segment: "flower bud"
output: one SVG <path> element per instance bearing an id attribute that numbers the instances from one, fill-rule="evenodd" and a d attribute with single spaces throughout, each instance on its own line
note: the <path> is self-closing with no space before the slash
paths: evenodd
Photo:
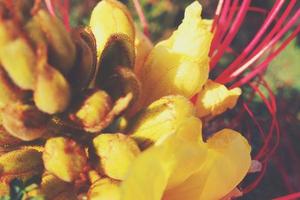
<path id="1" fill-rule="evenodd" d="M 108 178 L 104 178 L 95 182 L 90 188 L 88 192 L 88 200 L 119 200 L 120 198 L 119 183 L 116 181 Z"/>
<path id="2" fill-rule="evenodd" d="M 108 95 L 101 90 L 97 90 L 90 96 L 88 96 L 79 109 L 75 114 L 71 114 L 70 117 L 71 121 L 76 122 L 79 127 L 74 126 L 85 131 L 91 133 L 98 133 L 109 126 L 113 121 L 116 117 L 120 116 L 129 105 L 133 98 L 132 92 L 127 94 L 114 101 L 114 104 L 110 103 L 110 99 Z"/>
<path id="3" fill-rule="evenodd" d="M 136 158 L 140 151 L 137 145 L 134 140 L 127 136 L 123 134 L 101 134 L 94 139 L 93 142 L 96 153 L 100 158 L 99 166 L 102 172 L 108 176 L 114 179 L 123 180 L 132 161 Z"/>
<path id="4" fill-rule="evenodd" d="M 199 92 L 208 78 L 209 68 L 209 59 L 208 55 L 212 38 L 212 34 L 210 31 L 210 22 L 206 20 L 201 20 L 201 13 L 202 9 L 200 4 L 196 1 L 186 8 L 184 19 L 182 23 L 170 38 L 159 43 L 153 48 L 140 72 L 140 79 L 142 82 L 143 99 L 145 107 L 155 100 L 167 95 L 182 95 L 189 99 Z"/>
<path id="5" fill-rule="evenodd" d="M 166 96 L 154 102 L 144 110 L 137 114 L 137 115 L 128 131 L 131 135 L 138 143 L 141 148 L 145 148 L 152 144 L 158 144 L 165 140 L 169 136 L 175 133 L 182 122 L 188 118 L 194 115 L 195 112 L 193 106 L 189 101 L 189 100 L 182 96 Z"/>
<path id="6" fill-rule="evenodd" d="M 1 124 L 0 122 L 0 145 L 3 146 L 13 146 L 18 144 L 22 142 L 22 141 L 10 135 L 4 128 Z"/>
<path id="7" fill-rule="evenodd" d="M 9 183 L 12 179 L 17 178 L 21 179 L 25 181 L 32 177 L 36 175 L 40 175 L 42 173 L 43 169 L 42 153 L 34 149 L 30 148 L 25 148 L 27 149 L 22 149 L 11 151 L 0 156 L 0 178 L 1 182 Z"/>
<path id="8" fill-rule="evenodd" d="M 24 31 L 26 32 L 27 36 L 31 42 L 35 49 L 42 45 L 48 45 L 46 44 L 47 42 L 46 37 L 43 31 L 40 26 L 40 23 L 36 17 L 32 17 L 34 18 L 29 19 L 25 25 L 24 26 Z"/>
<path id="9" fill-rule="evenodd" d="M 3 110 L 2 115 L 2 122 L 5 129 L 13 136 L 22 140 L 27 141 L 33 140 L 39 138 L 45 133 L 47 125 L 49 119 L 47 115 L 39 111 L 36 107 L 29 105 L 23 104 L 19 102 L 14 102 L 16 103 L 11 103 L 6 106 Z"/>
<path id="10" fill-rule="evenodd" d="M 178 137 L 188 141 L 194 142 L 203 143 L 202 132 L 202 121 L 198 118 L 194 116 L 191 116 L 182 121 L 183 122 L 179 125 L 178 129 L 175 134 Z"/>
<path id="11" fill-rule="evenodd" d="M 0 46 L 2 47 L 8 43 L 14 40 L 16 37 L 18 30 L 15 25 L 13 21 L 11 20 L 7 20 L 3 21 L 3 19 L 0 24 Z"/>
<path id="12" fill-rule="evenodd" d="M 86 128 L 92 128 L 98 125 L 103 121 L 104 121 L 108 113 L 111 111 L 112 107 L 112 101 L 109 95 L 105 92 L 101 90 L 95 90 L 91 92 L 91 94 L 86 97 L 78 110 L 74 115 L 75 119 L 78 123 L 82 125 Z"/>
<path id="13" fill-rule="evenodd" d="M 203 89 L 198 95 L 196 103 L 196 108 L 197 116 L 203 118 L 212 118 L 224 112 L 228 109 L 232 109 L 236 104 L 238 99 L 241 94 L 241 90 L 240 88 L 236 88 L 229 90 L 223 85 L 215 82 L 211 80 L 208 80 Z"/>
<path id="14" fill-rule="evenodd" d="M 76 45 L 76 61 L 75 65 L 72 69 L 69 77 L 72 87 L 73 88 L 79 93 L 86 89 L 91 83 L 95 76 L 96 67 L 97 63 L 96 48 L 96 42 L 94 36 L 89 29 L 78 29 L 80 28 L 73 30 L 72 35 L 74 41 Z"/>
<path id="15" fill-rule="evenodd" d="M 173 195 L 177 195 L 177 199 L 186 199 L 187 196 L 183 193 L 188 187 L 199 188 L 193 192 L 193 195 L 199 197 L 199 199 L 220 199 L 234 189 L 245 177 L 251 165 L 251 148 L 247 140 L 239 133 L 230 129 L 224 129 L 214 134 L 212 137 L 207 140 L 208 154 L 205 160 L 203 161 L 204 165 L 185 182 L 185 186 L 174 188 L 169 191 L 171 198 L 173 192 Z M 216 188 L 218 189 L 216 193 Z"/>
<path id="16" fill-rule="evenodd" d="M 57 176 L 59 178 L 67 182 L 71 182 L 77 179 L 80 175 L 81 172 L 82 174 L 87 163 L 87 157 L 85 152 L 83 148 L 81 147 L 73 140 L 61 137 L 54 138 L 48 139 L 45 145 L 45 150 L 43 153 L 43 157 L 45 168 L 50 172 Z"/>
<path id="17" fill-rule="evenodd" d="M 37 14 L 33 16 L 38 21 L 40 26 L 46 37 L 49 47 L 49 64 L 58 68 L 63 74 L 67 74 L 73 66 L 75 62 L 76 51 L 75 46 L 71 38 L 71 36 L 67 31 L 61 21 L 60 21 L 55 17 L 50 16 L 47 12 L 43 10 L 39 10 Z"/>
<path id="18" fill-rule="evenodd" d="M 42 196 L 46 199 L 53 200 L 77 200 L 76 192 L 75 191 L 74 187 L 70 184 L 68 183 L 63 181 L 52 174 L 50 173 L 44 173 L 42 177 L 42 181 L 38 189 L 36 189 L 32 191 L 30 191 L 28 195 L 33 197 L 38 196 Z"/>
<path id="19" fill-rule="evenodd" d="M 131 94 L 132 96 L 131 103 L 130 101 L 130 106 L 131 106 L 136 103 L 137 103 L 140 96 L 141 89 L 140 82 L 135 75 L 132 70 L 126 67 L 118 66 L 119 67 L 115 67 L 112 73 L 107 75 L 106 79 L 100 84 L 104 90 L 105 90 L 111 95 L 114 100 L 118 100 L 118 99 L 127 95 L 127 94 Z"/>
<path id="20" fill-rule="evenodd" d="M 0 65 L 0 104 L 0 108 L 6 107 L 5 106 L 6 104 L 10 102 L 14 102 L 19 101 L 23 99 L 25 95 L 25 92 L 24 92 L 19 88 L 10 80 L 8 76 L 5 72 Z"/>
<path id="21" fill-rule="evenodd" d="M 34 92 L 34 100 L 37 107 L 42 111 L 49 114 L 53 114 L 62 112 L 66 109 L 69 104 L 71 96 L 71 92 L 70 89 L 69 84 L 65 78 L 58 70 L 54 68 L 49 65 L 44 65 L 46 66 L 41 67 L 37 76 L 37 81 L 36 86 Z"/>
<path id="22" fill-rule="evenodd" d="M 28 43 L 24 38 L 18 38 L 8 42 L 0 48 L 0 61 L 3 67 L 15 84 L 21 88 L 27 90 L 33 90 L 35 85 L 36 79 L 36 57 L 31 47 Z"/>
<path id="23" fill-rule="evenodd" d="M 125 5 L 124 5 L 118 1 L 114 0 L 103 0 L 97 4 L 97 6 L 93 9 L 92 14 L 90 20 L 90 25 L 91 29 L 95 36 L 97 44 L 97 55 L 99 59 L 102 55 L 103 50 L 108 46 L 110 40 L 114 37 L 122 36 L 127 38 L 131 41 L 134 41 L 134 28 L 133 21 L 130 14 Z"/>

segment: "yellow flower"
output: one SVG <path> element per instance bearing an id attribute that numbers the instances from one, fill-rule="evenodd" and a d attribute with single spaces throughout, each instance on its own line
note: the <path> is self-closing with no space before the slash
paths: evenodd
<path id="1" fill-rule="evenodd" d="M 197 98 L 196 104 L 197 116 L 203 118 L 201 117 L 211 118 L 224 112 L 228 109 L 232 109 L 236 104 L 238 99 L 241 94 L 241 90 L 240 88 L 236 88 L 229 90 L 223 85 L 215 82 L 211 80 L 208 80 L 204 87 L 204 88 L 199 94 Z"/>
<path id="2" fill-rule="evenodd" d="M 80 177 L 80 173 L 83 173 L 85 168 L 87 164 L 87 157 L 85 152 L 83 148 L 73 140 L 62 137 L 55 137 L 47 140 L 45 145 L 45 149 L 43 153 L 43 158 L 45 169 L 53 174 L 62 180 L 66 182 L 71 182 L 75 180 Z"/>
<path id="3" fill-rule="evenodd" d="M 88 199 L 91 200 L 120 200 L 119 185 L 118 181 L 107 178 L 97 180 L 95 183 L 93 183 L 88 192 Z"/>
<path id="4" fill-rule="evenodd" d="M 191 116 L 194 116 L 195 112 L 193 105 L 185 97 L 177 95 L 171 95 L 158 99 L 160 100 L 155 101 L 144 110 L 137 115 L 133 123 L 128 131 L 132 136 L 138 143 L 143 150 L 150 145 L 154 144 L 158 144 L 164 141 L 168 137 L 176 132 L 181 123 Z"/>
<path id="5" fill-rule="evenodd" d="M 92 31 L 95 36 L 97 45 L 97 52 L 98 58 L 101 56 L 103 51 L 108 44 L 109 40 L 113 37 L 117 37 L 121 35 L 124 36 L 133 42 L 135 34 L 134 29 L 133 21 L 130 14 L 125 5 L 124 5 L 118 1 L 114 0 L 103 0 L 93 9 L 90 21 L 90 26 Z"/>
<path id="6" fill-rule="evenodd" d="M 103 121 L 107 115 L 112 108 L 112 101 L 110 97 L 106 92 L 102 90 L 97 89 L 93 91 L 92 92 L 92 93 L 86 97 L 80 108 L 78 110 L 75 115 L 78 121 L 85 127 L 91 128 L 101 123 L 102 119 Z"/>
<path id="7" fill-rule="evenodd" d="M 246 174 L 250 166 L 251 161 L 249 144 L 239 133 L 229 129 L 224 129 L 215 134 L 205 143 L 193 141 L 176 136 L 170 137 L 162 144 L 158 146 L 153 146 L 141 154 L 132 165 L 127 177 L 121 185 L 121 200 L 130 200 L 134 199 L 145 200 L 196 200 L 200 199 L 209 200 L 215 200 L 220 199 L 236 187 Z"/>
<path id="8" fill-rule="evenodd" d="M 130 165 L 139 154 L 140 150 L 137 145 L 133 139 L 123 134 L 101 134 L 95 138 L 94 138 L 93 142 L 96 153 L 99 157 L 98 167 L 101 169 L 102 173 L 114 179 L 119 180 L 123 180 L 125 177 Z"/>
<path id="9" fill-rule="evenodd" d="M 134 71 L 137 76 L 140 77 L 140 73 L 141 69 L 142 68 L 147 57 L 151 51 L 153 47 L 153 45 L 151 41 L 139 30 L 136 27 L 135 32 L 135 54 L 136 54 Z"/>
<path id="10" fill-rule="evenodd" d="M 209 68 L 209 58 L 208 54 L 212 37 L 210 30 L 211 24 L 211 20 L 204 20 L 201 18 L 202 6 L 196 1 L 186 8 L 184 20 L 177 30 L 173 33 L 171 37 L 166 40 L 162 41 L 155 46 L 149 55 L 143 67 L 140 71 L 140 79 L 142 82 L 144 98 L 143 97 L 144 105 L 147 105 L 160 97 L 172 94 L 178 94 L 189 98 L 199 92 L 208 78 Z"/>

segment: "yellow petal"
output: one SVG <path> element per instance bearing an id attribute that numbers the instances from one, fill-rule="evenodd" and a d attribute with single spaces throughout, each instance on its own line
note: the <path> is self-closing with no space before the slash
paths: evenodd
<path id="1" fill-rule="evenodd" d="M 232 109 L 236 104 L 238 99 L 241 94 L 241 90 L 240 88 L 236 88 L 229 90 L 223 85 L 215 82 L 211 80 L 208 80 L 204 87 L 204 88 L 199 94 L 197 98 L 196 104 L 197 116 L 200 117 L 208 117 L 210 118 L 220 114 L 224 112 L 228 109 Z"/>
<path id="2" fill-rule="evenodd" d="M 204 164 L 198 172 L 194 174 L 179 186 L 171 189 L 166 192 L 163 199 L 166 200 L 198 200 L 202 199 L 209 200 L 216 200 L 222 198 L 236 187 L 246 175 L 251 163 L 250 153 L 251 149 L 246 139 L 241 135 L 239 133 L 229 129 L 224 129 L 216 133 L 207 141 L 208 149 L 208 154 Z"/>
<path id="3" fill-rule="evenodd" d="M 159 144 L 163 142 L 166 138 L 175 133 L 182 122 L 188 118 L 194 115 L 194 108 L 192 104 L 185 97 L 181 96 L 166 96 L 154 102 L 143 111 L 137 115 L 136 120 L 128 132 L 132 134 L 132 137 L 138 141 L 139 145 L 143 148 L 147 147 L 152 144 Z"/>
<path id="4" fill-rule="evenodd" d="M 80 177 L 80 173 L 83 173 L 84 169 L 87 164 L 87 157 L 85 152 L 83 148 L 73 140 L 62 137 L 53 137 L 55 138 L 48 139 L 45 145 L 45 149 L 43 153 L 43 159 L 45 167 L 47 170 L 62 180 L 67 182 L 71 182 L 75 180 Z"/>
<path id="5" fill-rule="evenodd" d="M 81 124 L 85 127 L 94 127 L 101 123 L 112 108 L 112 101 L 110 97 L 105 91 L 97 89 L 93 90 L 90 94 L 86 96 L 80 108 L 77 110 L 75 115 L 77 120 L 78 120 L 79 124 Z"/>
<path id="6" fill-rule="evenodd" d="M 19 38 L 12 41 L 1 47 L 0 52 L 0 60 L 5 70 L 16 85 L 20 87 L 21 89 L 30 90 L 34 89 L 36 78 L 36 68 L 35 70 L 36 62 L 36 57 L 31 47 L 28 43 L 24 38 Z"/>
<path id="7" fill-rule="evenodd" d="M 167 139 L 165 142 L 158 146 L 154 146 L 143 152 L 135 161 L 131 167 L 126 179 L 124 181 L 121 186 L 121 200 L 128 200 L 137 199 L 142 200 L 160 200 L 164 192 L 167 187 L 172 187 L 184 181 L 200 167 L 202 162 L 206 157 L 207 150 L 204 145 L 184 140 L 175 136 Z"/>
<path id="8" fill-rule="evenodd" d="M 37 107 L 42 111 L 49 114 L 53 114 L 57 113 L 62 112 L 67 108 L 70 102 L 71 98 L 71 89 L 69 83 L 60 71 L 50 65 L 46 65 L 40 69 L 37 78 L 34 94 L 34 100 Z"/>
<path id="9" fill-rule="evenodd" d="M 140 154 L 140 150 L 137 145 L 133 139 L 123 134 L 117 133 L 119 134 L 101 134 L 95 138 L 94 138 L 93 142 L 96 153 L 100 159 L 99 164 L 98 164 L 104 174 L 114 179 L 121 180 L 125 178 L 126 173 L 128 170 L 130 165 L 136 158 Z"/>
<path id="10" fill-rule="evenodd" d="M 144 200 L 160 200 L 164 190 L 167 184 L 167 180 L 170 172 L 164 169 L 161 163 L 160 153 L 160 149 L 154 147 L 144 152 L 141 156 L 140 155 L 131 167 L 129 173 L 127 177 L 123 182 L 121 186 L 121 200 L 131 200 L 135 199 Z"/>
<path id="11" fill-rule="evenodd" d="M 203 143 L 202 136 L 202 122 L 199 118 L 192 116 L 190 117 L 185 119 L 180 125 L 176 133 L 176 136 L 180 137 L 183 139 L 193 142 L 193 141 L 196 142 Z"/>
<path id="12" fill-rule="evenodd" d="M 208 54 L 212 37 L 210 30 L 210 21 L 201 19 L 202 6 L 196 1 L 186 8 L 184 19 L 182 23 L 170 38 L 157 44 L 153 49 L 147 59 L 145 64 L 141 70 L 141 77 L 144 93 L 144 105 L 147 105 L 153 101 L 163 96 L 171 94 L 179 94 L 189 98 L 199 92 L 208 78 L 209 66 L 209 59 Z"/>
<path id="13" fill-rule="evenodd" d="M 70 71 L 73 66 L 75 62 L 76 56 L 76 48 L 74 43 L 71 38 L 71 35 L 67 31 L 63 23 L 57 18 L 52 16 L 43 10 L 39 10 L 37 14 L 33 17 L 39 24 L 40 28 L 44 33 L 48 43 L 49 47 L 49 54 L 51 58 L 48 63 L 55 66 L 59 71 L 65 75 Z"/>
<path id="14" fill-rule="evenodd" d="M 12 82 L 9 77 L 2 68 L 0 65 L 0 92 L 1 90 L 0 97 L 0 108 L 4 108 L 9 102 L 15 102 L 21 100 L 23 100 L 26 93 L 23 91 Z"/>
<path id="15" fill-rule="evenodd" d="M 140 73 L 141 69 L 143 66 L 146 59 L 153 47 L 153 45 L 151 41 L 139 30 L 136 28 L 135 47 L 135 52 L 136 56 L 135 61 L 135 66 L 134 71 L 136 75 L 140 78 Z"/>
<path id="16" fill-rule="evenodd" d="M 90 188 L 88 192 L 88 199 L 91 200 L 119 200 L 120 198 L 119 183 L 116 181 L 108 178 L 104 178 L 95 182 Z"/>
<path id="17" fill-rule="evenodd" d="M 98 57 L 101 55 L 107 43 L 111 36 L 118 34 L 127 35 L 130 40 L 134 41 L 134 34 L 135 36 L 134 30 L 133 21 L 130 14 L 125 5 L 124 5 L 118 1 L 114 0 L 103 0 L 98 3 L 96 7 L 93 9 L 90 21 L 90 25 L 91 29 L 95 36 L 97 45 L 97 53 Z"/>

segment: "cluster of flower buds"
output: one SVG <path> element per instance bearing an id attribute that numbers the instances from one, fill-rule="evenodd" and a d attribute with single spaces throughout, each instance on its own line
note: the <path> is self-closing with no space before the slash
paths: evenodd
<path id="1" fill-rule="evenodd" d="M 194 199 L 219 199 L 226 195 L 238 185 L 250 167 L 250 146 L 242 135 L 230 129 L 223 129 L 204 142 L 202 138 L 202 123 L 234 107 L 241 93 L 239 88 L 229 90 L 224 86 L 209 79 L 209 51 L 212 35 L 210 31 L 211 21 L 201 19 L 201 5 L 196 1 L 187 8 L 183 22 L 170 38 L 153 46 L 149 39 L 135 27 L 131 15 L 125 6 L 116 0 L 101 0 L 92 12 L 89 27 L 67 31 L 61 21 L 40 8 L 39 1 L 23 0 L 8 1 L 0 0 L 0 176 L 1 195 L 8 195 L 10 181 L 16 177 L 25 181 L 34 176 L 40 177 L 41 181 L 36 188 L 28 192 L 27 196 L 43 196 L 47 199 L 76 199 L 78 195 L 85 195 L 89 199 L 102 200 L 163 199 L 187 199 L 188 195 Z M 217 184 L 219 192 L 213 191 Z M 189 99 L 197 97 L 194 103 Z M 192 188 L 198 189 L 189 193 Z"/>

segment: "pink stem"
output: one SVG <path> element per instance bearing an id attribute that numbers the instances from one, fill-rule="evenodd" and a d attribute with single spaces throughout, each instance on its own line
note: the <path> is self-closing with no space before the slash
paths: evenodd
<path id="1" fill-rule="evenodd" d="M 260 90 L 258 87 L 253 85 L 254 84 L 249 84 L 253 89 L 253 90 L 257 92 L 257 93 L 261 98 L 264 102 L 273 118 L 271 127 L 268 134 L 266 138 L 262 138 L 264 139 L 264 144 L 262 148 L 261 148 L 259 152 L 255 157 L 256 161 L 257 160 L 261 159 L 264 155 L 268 155 L 266 159 L 272 155 L 276 149 L 279 143 L 279 136 L 280 138 L 279 132 L 280 134 L 278 122 L 275 114 L 276 108 L 273 107 L 273 105 L 276 105 L 274 102 L 272 106 L 265 96 Z M 275 130 L 277 135 L 277 139 L 275 144 L 273 148 L 268 152 L 268 147 L 271 141 L 273 134 L 275 128 Z M 268 153 L 268 154 L 266 153 L 267 151 Z"/>
<path id="2" fill-rule="evenodd" d="M 265 161 L 267 162 L 274 154 L 278 147 L 280 143 L 280 130 L 278 121 L 275 115 L 274 118 L 274 122 L 276 138 L 275 143 L 272 148 L 266 155 Z"/>
<path id="3" fill-rule="evenodd" d="M 230 64 L 230 65 L 216 80 L 216 81 L 220 81 L 220 78 L 222 81 L 222 78 L 228 76 L 228 72 L 230 72 L 230 69 L 234 67 L 231 66 L 236 66 L 243 61 L 243 60 L 255 46 L 260 40 L 263 35 L 266 31 L 269 26 L 270 26 L 274 19 L 277 15 L 281 8 L 284 2 L 284 0 L 278 0 L 269 13 L 267 17 L 262 26 L 258 32 L 252 40 L 248 45 L 242 52 L 238 58 L 234 60 L 234 62 Z"/>
<path id="4" fill-rule="evenodd" d="M 225 26 L 226 22 L 230 22 L 231 21 L 227 20 L 229 15 L 231 15 L 231 13 L 234 13 L 232 9 L 230 9 L 229 10 L 231 1 L 230 0 L 226 1 L 225 2 L 224 7 L 222 10 L 221 14 L 220 19 L 218 22 L 216 30 L 214 33 L 214 36 L 212 41 L 209 55 L 212 56 L 215 50 L 217 50 L 217 48 L 216 48 L 220 42 L 222 38 L 222 35 L 220 35 L 224 32 L 226 32 Z"/>
<path id="5" fill-rule="evenodd" d="M 212 27 L 211 32 L 215 32 L 214 31 L 219 20 L 219 18 L 224 2 L 224 0 L 219 0 L 216 11 L 215 10 L 215 15 Z"/>
<path id="6" fill-rule="evenodd" d="M 226 38 L 225 38 L 223 43 L 222 43 L 218 49 L 218 52 L 214 55 L 213 56 L 210 63 L 211 69 L 213 69 L 224 53 L 227 46 L 231 43 L 238 31 L 246 15 L 248 9 L 251 2 L 251 0 L 244 0 L 238 13 L 228 33 Z"/>
<path id="7" fill-rule="evenodd" d="M 62 11 L 63 21 L 67 30 L 70 31 L 71 27 L 70 26 L 70 17 L 69 19 L 70 9 L 69 0 L 64 0 L 63 5 Z"/>
<path id="8" fill-rule="evenodd" d="M 257 12 L 257 13 L 266 14 L 269 12 L 265 9 L 257 7 L 249 7 L 248 11 Z"/>
<path id="9" fill-rule="evenodd" d="M 133 0 L 133 3 L 138 15 L 142 25 L 144 33 L 147 37 L 150 37 L 149 26 L 147 20 L 145 16 L 141 5 L 139 1 L 140 0 Z"/>
<path id="10" fill-rule="evenodd" d="M 284 26 L 285 31 L 281 30 L 281 34 L 278 33 L 273 39 L 273 37 L 276 32 L 279 31 L 283 23 L 287 17 L 289 13 L 293 7 L 296 1 L 292 0 L 289 5 L 286 9 L 283 14 L 274 27 L 265 39 L 261 43 L 251 55 L 247 62 L 242 65 L 237 63 L 234 65 L 231 64 L 218 78 L 218 82 L 225 84 L 226 83 L 230 82 L 230 81 L 235 78 L 228 76 L 236 72 L 242 73 L 240 72 L 243 71 L 258 59 L 264 52 L 268 50 L 268 48 L 276 43 L 295 22 L 289 23 L 289 27 Z M 296 16 L 292 19 L 296 20 Z"/>
<path id="11" fill-rule="evenodd" d="M 230 9 L 230 11 L 227 18 L 226 17 L 226 22 L 224 26 L 223 30 L 221 30 L 221 34 L 220 37 L 221 39 L 225 39 L 225 38 L 227 31 L 225 30 L 228 30 L 230 26 L 235 13 L 236 13 L 238 6 L 239 1 L 238 0 L 234 0 L 234 1 Z"/>
<path id="12" fill-rule="evenodd" d="M 49 12 L 52 16 L 56 16 L 52 2 L 52 0 L 45 0 L 46 6 Z"/>
<path id="13" fill-rule="evenodd" d="M 296 21 L 299 16 L 300 18 L 300 9 L 297 13 L 275 37 L 271 40 L 269 44 L 268 44 L 262 49 L 252 58 L 235 71 L 231 74 L 230 73 L 228 80 L 224 83 L 227 83 L 233 80 L 248 68 L 257 60 L 270 48 L 277 43 L 292 26 L 293 26 Z M 287 44 L 291 41 L 294 36 L 295 38 L 295 33 L 299 32 L 299 26 L 293 34 L 291 38 L 290 36 L 286 41 L 288 42 L 283 43 L 282 47 L 277 50 L 273 55 L 276 53 L 276 54 L 280 53 Z M 275 56 L 271 56 L 266 59 L 263 65 L 267 65 L 271 60 L 275 58 Z"/>
<path id="14" fill-rule="evenodd" d="M 242 78 L 231 86 L 230 88 L 239 87 L 245 84 L 255 77 L 256 75 L 267 68 L 269 63 L 288 45 L 297 35 L 300 31 L 300 25 L 299 25 L 296 30 L 294 30 L 292 34 L 285 40 L 277 50 L 270 55 L 267 59 L 257 66 L 257 67 L 244 77 Z M 240 72 L 233 75 L 235 77 L 241 73 L 243 72 Z"/>
<path id="15" fill-rule="evenodd" d="M 264 139 L 266 134 L 265 133 L 262 127 L 258 121 L 255 117 L 253 112 L 252 111 L 246 103 L 243 103 L 243 106 L 252 120 L 253 120 L 254 123 L 257 127 L 259 131 L 261 138 L 263 138 Z"/>
<path id="16" fill-rule="evenodd" d="M 295 200 L 299 198 L 300 198 L 300 192 L 298 192 L 284 196 L 275 198 L 272 200 Z"/>

